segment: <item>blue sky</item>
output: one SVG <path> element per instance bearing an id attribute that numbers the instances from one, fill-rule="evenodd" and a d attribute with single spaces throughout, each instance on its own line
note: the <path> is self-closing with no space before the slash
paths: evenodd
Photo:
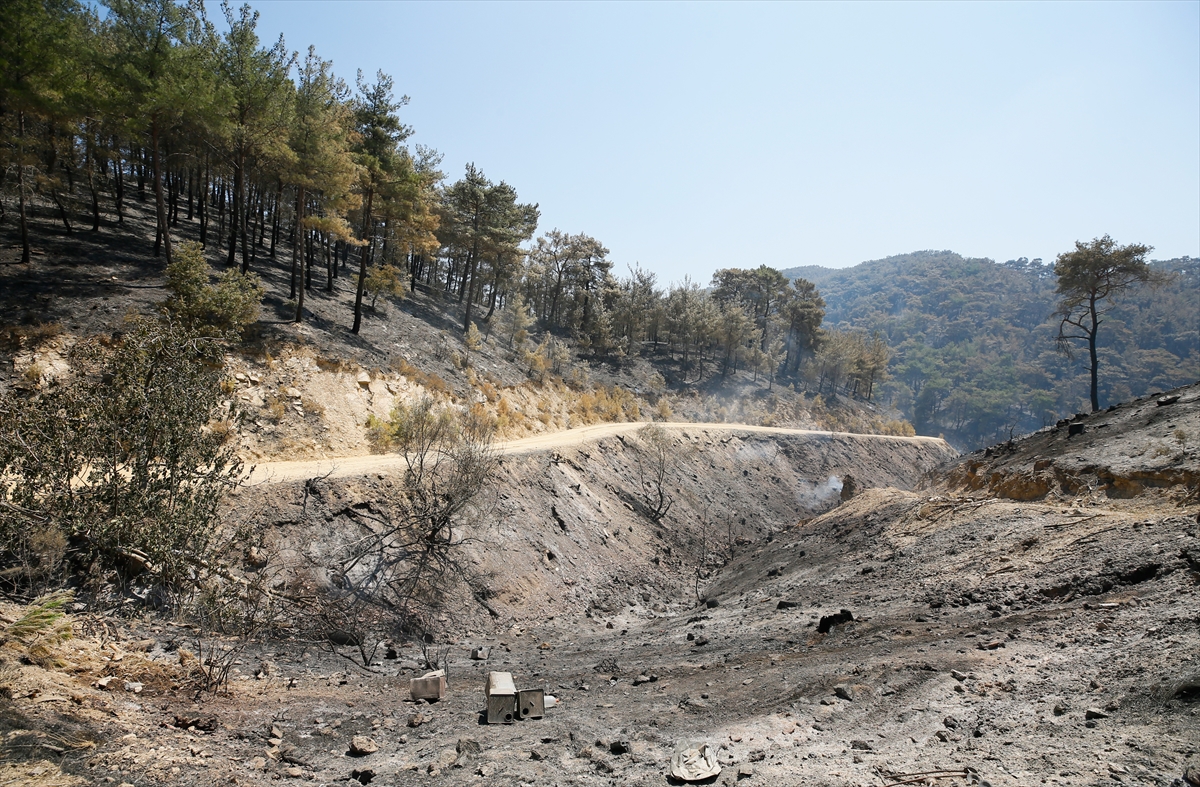
<path id="1" fill-rule="evenodd" d="M 1051 259 L 1076 241 L 1108 233 L 1120 242 L 1151 243 L 1154 259 L 1200 254 L 1200 3 L 635 3 L 299 2 L 259 0 L 260 34 L 267 43 L 283 32 L 288 47 L 302 53 L 310 43 L 352 85 L 356 70 L 388 72 L 411 101 L 401 115 L 416 131 L 411 141 L 437 148 L 452 180 L 472 161 L 492 180 L 505 180 L 543 211 L 540 228 L 589 233 L 608 246 L 619 272 L 637 262 L 667 283 L 689 275 L 703 284 L 720 267 L 823 265 L 837 267 L 919 249 L 945 249 L 1001 261 L 1021 256 Z"/>

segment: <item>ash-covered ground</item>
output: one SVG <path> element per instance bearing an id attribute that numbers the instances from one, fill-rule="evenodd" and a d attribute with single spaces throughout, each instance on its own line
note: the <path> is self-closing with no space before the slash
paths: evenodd
<path id="1" fill-rule="evenodd" d="M 450 614 L 444 643 L 400 643 L 365 668 L 324 642 L 259 641 L 239 654 L 229 695 L 196 696 L 179 677 L 196 632 L 149 620 L 83 632 L 64 647 L 60 669 L 21 666 L 8 682 L 14 697 L 5 703 L 6 783 L 176 785 L 297 783 L 403 785 L 665 784 L 676 741 L 701 740 L 717 748 L 722 771 L 712 783 L 785 785 L 1195 785 L 1200 745 L 1200 502 L 1193 480 L 1200 461 L 1200 390 L 1190 386 L 1169 403 L 1147 398 L 1086 419 L 1083 434 L 1068 438 L 1069 424 L 962 459 L 931 479 L 899 472 L 884 485 L 851 472 L 861 491 L 813 519 L 780 502 L 814 459 L 797 446 L 771 453 L 746 451 L 743 436 L 704 435 L 709 476 L 694 468 L 698 510 L 719 505 L 751 514 L 716 573 L 697 584 L 698 545 L 683 520 L 655 529 L 622 501 L 616 479 L 627 472 L 619 441 L 509 463 L 512 522 L 478 558 L 531 568 L 516 580 L 496 580 L 491 614 Z M 512 671 L 518 687 L 543 688 L 560 702 L 540 720 L 489 726 L 480 721 L 486 671 Z M 438 644 L 448 660 L 449 692 L 434 704 L 408 700 L 407 680 L 425 672 L 424 656 Z M 325 488 L 330 508 L 378 493 L 377 477 Z M 293 504 L 294 489 L 275 487 L 269 510 Z M 825 466 L 809 468 L 811 480 L 849 473 Z M 469 658 L 479 645 L 491 648 L 488 660 Z M 873 449 L 863 461 L 888 463 Z"/>

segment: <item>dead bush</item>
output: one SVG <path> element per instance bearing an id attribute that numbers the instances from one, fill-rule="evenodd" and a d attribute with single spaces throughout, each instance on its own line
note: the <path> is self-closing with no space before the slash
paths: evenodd
<path id="1" fill-rule="evenodd" d="M 290 399 L 287 396 L 277 392 L 269 393 L 265 398 L 264 415 L 270 421 L 277 423 L 285 418 Z"/>
<path id="2" fill-rule="evenodd" d="M 354 528 L 342 549 L 313 563 L 312 574 L 329 578 L 327 582 L 314 583 L 312 600 L 300 607 L 294 617 L 310 621 L 310 628 L 322 632 L 345 632 L 343 644 L 357 648 L 364 665 L 369 664 L 381 637 L 399 631 L 427 630 L 452 580 L 469 576 L 458 556 L 469 539 L 467 532 L 485 513 L 497 465 L 492 447 L 494 424 L 479 405 L 465 412 L 439 405 L 427 395 L 414 402 L 397 405 L 386 422 L 375 418 L 368 426 L 377 433 L 376 443 L 396 452 L 405 462 L 401 489 L 384 508 L 348 509 Z"/>
<path id="3" fill-rule="evenodd" d="M 26 348 L 34 348 L 46 341 L 62 334 L 65 329 L 60 323 L 36 323 L 29 325 L 11 325 L 0 328 L 0 348 L 10 352 Z"/>
<path id="4" fill-rule="evenodd" d="M 323 416 L 326 410 L 325 406 L 316 400 L 308 397 L 301 397 L 301 403 L 302 409 L 307 413 L 319 416 Z"/>

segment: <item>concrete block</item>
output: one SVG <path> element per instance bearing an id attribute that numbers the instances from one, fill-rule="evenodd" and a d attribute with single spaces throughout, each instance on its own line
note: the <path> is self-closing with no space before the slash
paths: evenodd
<path id="1" fill-rule="evenodd" d="M 439 700 L 445 697 L 446 689 L 446 679 L 444 675 L 438 675 L 410 679 L 410 694 L 413 700 Z"/>
<path id="2" fill-rule="evenodd" d="M 493 671 L 488 673 L 485 685 L 486 709 L 486 716 L 488 724 L 499 723 L 512 723 L 518 719 L 517 694 L 511 673 Z"/>
<path id="3" fill-rule="evenodd" d="M 516 695 L 495 695 L 487 697 L 487 723 L 491 724 L 504 723 L 512 723 L 518 719 L 517 700 Z"/>
<path id="4" fill-rule="evenodd" d="M 544 691 L 540 689 L 531 689 L 527 690 L 521 690 L 517 693 L 519 714 L 521 719 L 532 719 L 544 717 L 545 709 Z"/>

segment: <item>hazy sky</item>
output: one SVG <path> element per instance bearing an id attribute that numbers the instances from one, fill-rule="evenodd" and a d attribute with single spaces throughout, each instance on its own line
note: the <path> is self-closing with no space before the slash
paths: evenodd
<path id="1" fill-rule="evenodd" d="M 1076 241 L 1108 233 L 1120 242 L 1151 243 L 1154 259 L 1200 254 L 1200 3 L 802 3 L 414 3 L 257 1 L 265 43 L 282 32 L 290 49 L 304 51 L 310 43 L 352 85 L 356 69 L 386 71 L 412 102 L 401 112 L 418 142 L 444 153 L 443 171 L 456 180 L 469 161 L 541 207 L 540 228 L 589 233 L 609 247 L 619 272 L 639 261 L 669 283 L 689 274 L 704 284 L 718 267 L 822 265 L 837 267 L 918 249 L 951 249 L 967 256 L 1053 258 Z"/>

